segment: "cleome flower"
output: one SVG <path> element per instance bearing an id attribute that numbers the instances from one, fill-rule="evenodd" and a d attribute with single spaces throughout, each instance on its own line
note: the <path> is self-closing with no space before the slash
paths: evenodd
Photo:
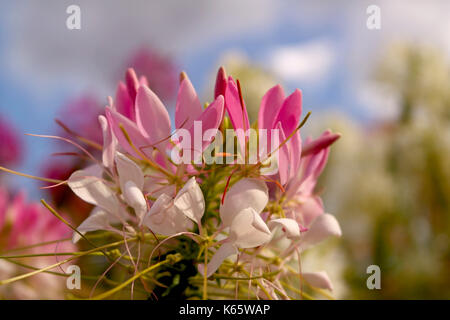
<path id="1" fill-rule="evenodd" d="M 262 98 L 257 124 L 250 124 L 239 81 L 227 76 L 224 69 L 220 67 L 216 80 L 213 101 L 203 107 L 193 86 L 186 74 L 181 74 L 173 125 L 166 107 L 148 85 L 144 77 L 139 78 L 131 68 L 127 71 L 124 82 L 119 83 L 114 100 L 110 97 L 104 113 L 97 118 L 104 138 L 101 159 L 97 159 L 81 147 L 92 163 L 88 166 L 71 174 L 67 184 L 77 197 L 95 206 L 89 216 L 77 227 L 73 227 L 73 243 L 86 241 L 95 248 L 80 254 L 101 253 L 109 263 L 102 275 L 97 277 L 88 297 L 107 298 L 117 293 L 142 298 L 163 297 L 177 294 L 189 298 L 220 298 L 232 296 L 239 298 L 291 299 L 304 297 L 303 283 L 313 288 L 332 290 L 332 283 L 325 271 L 302 271 L 301 255 L 329 237 L 341 237 L 341 229 L 334 216 L 327 213 L 316 189 L 318 179 L 326 164 L 331 145 L 341 136 L 325 131 L 318 139 L 302 141 L 300 130 L 309 114 L 301 122 L 302 94 L 298 89 L 286 97 L 282 87 L 274 86 Z M 266 142 L 267 149 L 259 150 L 256 163 L 234 161 L 241 155 L 245 157 L 250 148 L 249 137 L 241 132 L 258 127 L 258 142 Z M 239 144 L 238 148 L 225 153 L 209 147 L 213 141 L 225 144 L 218 136 L 232 128 Z M 181 143 L 183 147 L 184 161 L 177 164 L 170 155 Z M 208 151 L 216 158 L 233 157 L 232 163 L 202 161 Z M 265 160 L 276 156 L 277 171 L 266 175 Z M 105 287 L 99 295 L 93 296 L 99 284 L 107 279 L 109 284 L 123 281 L 112 288 Z M 118 241 L 105 243 L 113 235 Z M 117 265 L 117 273 L 109 271 Z M 248 280 L 248 286 L 238 284 Z M 55 187 L 66 182 L 56 182 Z"/>
<path id="2" fill-rule="evenodd" d="M 145 85 L 145 81 L 138 81 L 133 71 L 128 70 L 127 75 L 128 83 L 126 91 L 123 85 L 118 88 L 116 105 L 111 100 L 105 111 L 109 126 L 117 139 L 120 147 L 133 156 L 141 158 L 142 154 L 152 157 L 151 151 L 157 149 L 163 154 L 168 146 L 171 133 L 171 122 L 167 110 L 159 98 Z M 218 96 L 204 111 L 201 105 L 196 92 L 187 75 L 183 74 L 177 97 L 175 113 L 175 129 L 186 129 L 193 135 L 194 121 L 200 121 L 202 125 L 202 134 L 211 128 L 217 130 L 222 120 L 224 104 L 224 96 Z M 191 149 L 201 153 L 208 145 L 207 141 L 201 145 L 201 150 L 197 150 L 193 144 Z M 134 149 L 123 131 L 124 129 L 134 143 Z M 137 94 L 129 94 L 130 91 Z"/>

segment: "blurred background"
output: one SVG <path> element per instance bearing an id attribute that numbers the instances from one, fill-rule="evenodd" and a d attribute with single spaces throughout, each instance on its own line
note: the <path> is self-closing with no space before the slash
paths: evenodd
<path id="1" fill-rule="evenodd" d="M 312 114 L 301 135 L 317 137 L 327 127 L 343 136 L 333 147 L 325 173 L 320 182 L 326 211 L 336 215 L 343 229 L 343 237 L 337 241 L 325 244 L 304 261 L 327 271 L 335 284 L 334 297 L 353 299 L 450 299 L 450 1 L 279 1 L 273 0 L 119 1 L 79 0 L 44 1 L 1 1 L 0 8 L 0 165 L 33 175 L 64 179 L 85 163 L 67 144 L 24 135 L 30 133 L 67 135 L 53 120 L 58 118 L 71 130 L 101 144 L 101 137 L 97 118 L 128 67 L 134 67 L 138 73 L 147 76 L 151 87 L 163 100 L 169 110 L 173 112 L 179 72 L 185 70 L 205 102 L 212 99 L 215 73 L 221 65 L 242 84 L 245 98 L 253 120 L 258 110 L 260 100 L 266 90 L 278 83 L 283 84 L 287 93 L 299 87 L 303 92 L 303 110 Z M 17 198 L 26 193 L 29 202 L 36 202 L 42 197 L 49 199 L 75 223 L 81 222 L 91 209 L 63 188 L 42 190 L 38 181 L 0 173 L 0 212 L 17 210 Z M 67 7 L 74 4 L 81 8 L 81 30 L 70 30 L 66 27 Z M 381 270 L 381 290 L 369 290 L 366 285 L 368 265 L 379 265 Z M 369 5 L 376 5 L 380 8 L 381 28 L 372 30 L 366 26 Z M 0 253 L 12 246 L 6 240 L 10 231 L 0 219 Z M 15 297 L 23 297 L 23 289 L 19 288 Z M 0 273 L 6 274 L 8 267 L 0 266 Z"/>

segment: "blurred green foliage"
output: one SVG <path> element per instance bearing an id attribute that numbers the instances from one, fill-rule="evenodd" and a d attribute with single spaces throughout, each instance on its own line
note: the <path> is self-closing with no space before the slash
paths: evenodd
<path id="1" fill-rule="evenodd" d="M 412 45 L 397 44 L 391 47 L 381 59 L 379 65 L 374 68 L 374 80 L 384 94 L 390 95 L 395 99 L 398 110 L 398 119 L 385 121 L 363 128 L 347 119 L 341 120 L 333 116 L 327 126 L 342 132 L 343 137 L 332 149 L 328 166 L 321 182 L 326 189 L 323 195 L 326 208 L 337 215 L 343 229 L 342 242 L 346 266 L 343 275 L 347 288 L 344 297 L 355 299 L 450 299 L 450 293 L 450 164 L 450 65 L 438 50 Z M 381 290 L 369 290 L 366 286 L 366 267 L 373 264 L 381 267 Z"/>

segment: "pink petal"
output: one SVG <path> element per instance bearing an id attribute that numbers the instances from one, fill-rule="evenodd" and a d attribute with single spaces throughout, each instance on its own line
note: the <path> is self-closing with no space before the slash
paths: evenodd
<path id="1" fill-rule="evenodd" d="M 135 117 L 134 102 L 130 97 L 129 92 L 126 86 L 123 82 L 120 82 L 117 88 L 116 93 L 116 110 L 123 115 L 133 121 L 135 121 Z"/>
<path id="2" fill-rule="evenodd" d="M 272 129 L 273 122 L 279 110 L 283 103 L 284 99 L 284 89 L 279 85 L 277 85 L 270 89 L 269 89 L 262 99 L 258 116 L 258 129 L 265 129 L 269 130 Z"/>
<path id="3" fill-rule="evenodd" d="M 122 191 L 123 196 L 128 205 L 134 209 L 136 215 L 139 219 L 139 221 L 143 221 L 142 220 L 147 211 L 147 202 L 140 188 L 138 188 L 134 182 L 130 180 L 126 182 Z"/>
<path id="4" fill-rule="evenodd" d="M 185 76 L 180 85 L 177 98 L 175 113 L 175 124 L 176 128 L 181 128 L 188 129 L 192 127 L 193 123 L 202 113 L 202 107 L 196 92 L 191 82 L 187 76 Z"/>
<path id="5" fill-rule="evenodd" d="M 241 105 L 239 96 L 239 92 L 237 86 L 231 77 L 228 81 L 227 89 L 225 95 L 225 105 L 232 124 L 235 130 L 241 129 L 247 131 L 250 127 L 246 107 Z M 238 136 L 238 140 L 241 147 L 241 152 L 244 153 L 245 139 L 243 135 Z"/>
<path id="6" fill-rule="evenodd" d="M 326 148 L 313 155 L 310 155 L 304 158 L 302 157 L 301 165 L 302 167 L 303 184 L 302 189 L 305 189 L 307 180 L 309 185 L 310 190 L 309 191 L 310 193 L 314 189 L 317 179 L 320 175 L 325 167 L 328 159 L 329 152 L 329 148 Z"/>
<path id="7" fill-rule="evenodd" d="M 341 134 L 333 134 L 328 130 L 327 130 L 317 139 L 310 142 L 306 144 L 305 145 L 302 151 L 302 156 L 305 156 L 318 153 L 319 152 L 328 147 L 340 138 Z"/>
<path id="8" fill-rule="evenodd" d="M 160 99 L 147 87 L 140 86 L 136 98 L 136 119 L 137 125 L 141 132 L 145 132 L 148 139 L 153 146 L 164 148 L 170 136 L 171 127 L 169 114 Z"/>
<path id="9" fill-rule="evenodd" d="M 77 228 L 78 231 L 84 235 L 85 233 L 98 230 L 105 230 L 109 228 L 111 223 L 117 223 L 118 221 L 114 216 L 102 209 L 97 207 L 98 208 L 94 208 L 89 217 L 84 220 Z M 78 242 L 82 237 L 76 232 L 73 233 L 72 242 L 74 243 Z"/>
<path id="10" fill-rule="evenodd" d="M 319 215 L 312 223 L 309 229 L 305 232 L 301 242 L 301 248 L 306 249 L 322 241 L 331 236 L 335 236 L 340 237 L 342 233 L 338 222 L 334 216 L 330 214 L 324 213 L 326 214 Z"/>
<path id="11" fill-rule="evenodd" d="M 201 139 L 203 140 L 204 133 L 208 130 L 214 129 L 218 129 L 221 123 L 224 109 L 224 99 L 221 95 L 215 99 L 215 101 L 210 104 L 196 120 L 202 122 L 202 130 L 201 135 L 202 135 Z M 202 141 L 202 153 L 207 146 L 212 142 L 210 141 Z M 193 137 L 197 138 L 194 133 L 194 127 L 192 126 L 189 130 L 192 138 Z M 194 139 L 192 139 L 192 147 L 195 151 L 194 144 Z"/>
<path id="12" fill-rule="evenodd" d="M 97 165 L 93 165 L 82 170 L 75 171 L 68 179 L 68 185 L 73 192 L 80 198 L 86 202 L 100 207 L 117 216 L 120 214 L 120 206 L 115 194 L 105 183 L 101 178 L 101 168 Z"/>
<path id="13" fill-rule="evenodd" d="M 303 225 L 308 226 L 320 215 L 324 213 L 324 210 L 322 200 L 317 196 L 308 196 L 306 200 L 301 204 L 298 207 L 298 212 L 301 216 Z"/>
<path id="14" fill-rule="evenodd" d="M 320 156 L 319 160 L 317 163 L 316 167 L 314 168 L 313 175 L 316 179 L 318 178 L 324 169 L 326 165 L 328 158 L 330 150 L 331 149 L 327 148 L 323 150 L 318 154 Z"/>
<path id="15" fill-rule="evenodd" d="M 237 247 L 244 248 L 253 248 L 264 244 L 270 241 L 271 237 L 271 233 L 267 226 L 257 212 L 252 208 L 246 208 L 237 214 L 234 218 L 231 224 L 230 229 L 230 239 Z"/>
<path id="16" fill-rule="evenodd" d="M 227 85 L 227 78 L 225 70 L 223 67 L 220 67 L 217 74 L 214 92 L 214 98 L 216 98 L 220 95 L 225 96 L 226 89 Z"/>
<path id="17" fill-rule="evenodd" d="M 149 87 L 149 83 L 147 77 L 145 76 L 141 76 L 139 79 L 139 86 L 145 86 Z"/>
<path id="18" fill-rule="evenodd" d="M 278 149 L 278 173 L 280 178 L 280 182 L 283 186 L 284 185 L 286 184 L 289 178 L 289 174 L 290 154 L 289 147 L 288 143 L 285 143 L 282 147 Z M 276 125 L 276 129 L 280 130 L 279 131 L 280 144 L 287 139 L 286 138 L 284 131 L 280 122 L 279 121 Z"/>
<path id="19" fill-rule="evenodd" d="M 330 279 L 325 271 L 322 271 L 318 272 L 304 272 L 301 274 L 303 279 L 307 282 L 312 286 L 317 288 L 326 289 L 330 290 L 331 292 L 333 290 L 333 286 Z"/>
<path id="20" fill-rule="evenodd" d="M 0 230 L 2 230 L 4 223 L 6 219 L 7 208 L 8 204 L 9 197 L 8 193 L 6 189 L 2 187 L 0 187 Z"/>
<path id="21" fill-rule="evenodd" d="M 128 68 L 125 76 L 126 86 L 131 100 L 134 101 L 136 97 L 138 88 L 139 88 L 139 81 L 135 72 L 133 68 Z"/>
<path id="22" fill-rule="evenodd" d="M 235 183 L 228 191 L 226 195 L 223 203 L 220 207 L 220 215 L 222 222 L 225 226 L 230 226 L 234 218 L 238 213 L 247 208 L 253 208 L 257 213 L 261 213 L 267 205 L 269 199 L 267 186 L 265 182 L 260 180 L 248 178 L 244 178 Z"/>
<path id="23" fill-rule="evenodd" d="M 279 219 L 275 219 L 268 222 L 268 226 L 271 228 L 275 228 L 277 226 L 281 226 L 286 235 L 287 238 L 292 239 L 299 238 L 300 236 L 300 228 L 298 224 L 295 220 L 287 218 L 281 218 Z"/>
<path id="24" fill-rule="evenodd" d="M 108 122 L 104 115 L 100 115 L 98 118 L 103 134 L 103 140 L 102 161 L 104 166 L 111 169 L 114 165 L 114 157 L 116 149 L 117 143 L 116 138 L 112 134 L 112 129 L 108 126 Z"/>
<path id="25" fill-rule="evenodd" d="M 106 117 L 111 128 L 121 147 L 129 153 L 135 157 L 140 158 L 140 155 L 135 152 L 129 143 L 120 127 L 121 124 L 125 130 L 130 138 L 134 146 L 139 150 L 147 154 L 149 153 L 150 148 L 144 148 L 150 146 L 150 142 L 144 136 L 134 122 L 133 122 L 124 116 L 119 113 L 114 111 L 108 107 L 105 110 Z"/>
<path id="26" fill-rule="evenodd" d="M 172 198 L 166 194 L 162 194 L 157 199 L 143 219 L 143 223 L 154 232 L 158 234 L 169 236 L 179 232 L 186 231 L 192 227 L 192 221 L 187 218 L 174 204 Z"/>
<path id="27" fill-rule="evenodd" d="M 285 99 L 282 105 L 279 109 L 277 115 L 272 123 L 276 124 L 280 121 L 285 132 L 286 136 L 289 136 L 297 126 L 298 126 L 302 110 L 302 94 L 300 90 L 296 89 L 292 94 Z"/>
<path id="28" fill-rule="evenodd" d="M 298 174 L 300 167 L 301 162 L 302 146 L 302 142 L 299 130 L 288 140 L 290 152 L 290 179 L 294 178 Z"/>
<path id="29" fill-rule="evenodd" d="M 194 176 L 188 180 L 188 181 L 178 193 L 174 200 L 174 205 L 189 218 L 199 224 L 201 223 L 201 219 L 204 213 L 205 209 L 205 201 L 200 187 L 196 181 Z"/>
<path id="30" fill-rule="evenodd" d="M 141 168 L 132 160 L 126 156 L 118 152 L 115 155 L 115 160 L 118 173 L 119 177 L 120 186 L 122 190 L 124 190 L 126 182 L 131 181 L 142 191 L 144 184 L 144 175 Z"/>

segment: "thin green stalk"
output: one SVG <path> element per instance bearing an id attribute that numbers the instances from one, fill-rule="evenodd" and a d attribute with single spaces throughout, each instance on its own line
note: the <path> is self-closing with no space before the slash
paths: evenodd
<path id="1" fill-rule="evenodd" d="M 273 300 L 272 298 L 266 289 L 260 282 L 261 281 L 256 280 L 252 280 L 252 282 L 255 282 L 260 288 L 262 290 L 269 300 Z M 250 276 L 250 275 L 246 270 L 242 270 L 242 272 L 244 272 L 249 278 Z"/>
<path id="2" fill-rule="evenodd" d="M 173 261 L 178 259 L 174 258 L 166 258 L 166 259 L 158 263 L 151 266 L 136 274 L 118 286 L 108 291 L 96 296 L 91 299 L 96 300 L 100 300 L 108 297 L 117 292 L 145 274 L 163 265 L 175 262 Z M 181 259 L 181 257 L 178 258 Z"/>
<path id="3" fill-rule="evenodd" d="M 26 264 L 15 261 L 14 260 L 6 259 L 9 262 L 18 266 L 29 269 L 34 270 L 39 270 L 39 268 Z M 71 276 L 71 274 L 58 272 L 52 271 L 44 271 L 44 273 L 50 274 L 62 277 L 67 277 Z M 91 276 L 81 275 L 81 278 L 85 280 L 92 281 L 96 280 L 99 278 L 96 276 Z M 109 284 L 114 285 L 118 285 L 119 283 L 113 280 L 104 277 L 104 281 Z M 141 290 L 141 292 L 145 292 L 143 291 Z"/>
<path id="4" fill-rule="evenodd" d="M 124 243 L 124 240 L 123 240 L 112 243 L 99 247 L 86 251 L 82 254 L 69 258 L 49 266 L 40 269 L 29 273 L 24 274 L 11 278 L 3 280 L 0 281 L 0 286 L 24 279 L 29 277 L 40 273 L 54 268 L 59 266 L 83 256 L 87 255 L 93 252 L 97 252 L 97 251 L 112 247 L 114 247 Z M 132 239 L 128 239 L 128 241 L 134 241 L 137 239 L 135 238 L 130 238 Z"/>
<path id="5" fill-rule="evenodd" d="M 299 294 L 305 298 L 309 300 L 316 300 L 313 297 L 306 293 L 298 289 L 291 286 L 285 282 L 280 280 L 279 282 L 286 288 L 294 292 Z"/>
<path id="6" fill-rule="evenodd" d="M 64 256 L 73 255 L 71 256 L 83 255 L 84 251 L 79 251 L 81 252 L 65 252 L 59 253 L 61 252 L 53 253 L 48 253 L 28 254 L 18 255 L 4 256 L 0 256 L 0 259 L 17 259 L 21 258 L 40 257 L 45 257 L 60 256 Z M 99 252 L 95 252 L 89 255 L 103 255 L 103 254 Z"/>

